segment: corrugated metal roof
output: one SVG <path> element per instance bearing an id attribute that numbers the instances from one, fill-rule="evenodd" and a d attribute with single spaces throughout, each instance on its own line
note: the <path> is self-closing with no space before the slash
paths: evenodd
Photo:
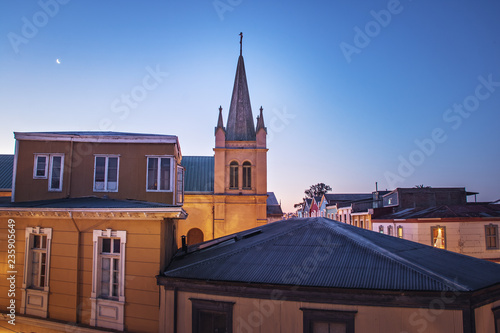
<path id="1" fill-rule="evenodd" d="M 3 189 L 11 189 L 12 187 L 13 167 L 14 159 L 14 155 L 0 155 L 0 190 Z"/>
<path id="2" fill-rule="evenodd" d="M 214 192 L 214 156 L 183 156 L 181 164 L 185 169 L 185 192 Z"/>
<path id="3" fill-rule="evenodd" d="M 334 204 L 340 202 L 348 202 L 368 199 L 372 199 L 373 194 L 369 193 L 343 193 L 345 194 L 337 193 L 329 193 L 324 195 L 329 205 L 330 204 Z"/>
<path id="4" fill-rule="evenodd" d="M 478 203 L 469 203 L 461 205 L 445 205 L 422 208 L 407 208 L 394 213 L 378 216 L 372 220 L 381 219 L 407 219 L 430 218 L 454 218 L 491 217 L 500 217 L 500 205 L 496 204 Z"/>
<path id="5" fill-rule="evenodd" d="M 177 206 L 161 203 L 143 201 L 133 200 L 126 200 L 110 199 L 95 197 L 67 198 L 61 199 L 46 200 L 23 202 L 10 202 L 10 197 L 8 198 L 0 198 L 0 210 L 2 207 L 9 208 L 69 208 L 73 209 L 84 208 L 90 208 L 103 209 L 110 208 L 125 209 L 129 208 L 134 209 L 141 208 L 145 209 L 150 208 L 160 208 L 177 207 Z"/>
<path id="6" fill-rule="evenodd" d="M 223 281 L 319 287 L 385 290 L 430 291 L 452 290 L 461 291 L 473 291 L 500 283 L 500 265 L 493 263 L 367 230 L 323 218 L 307 218 L 276 222 L 223 238 L 224 242 L 211 241 L 188 247 L 188 254 L 179 251 L 165 273 L 165 277 L 194 279 L 209 281 Z"/>
<path id="7" fill-rule="evenodd" d="M 155 137 L 172 137 L 172 135 L 159 134 L 137 133 L 122 132 L 104 131 L 61 131 L 57 132 L 17 132 L 23 134 L 58 135 L 77 136 L 134 136 Z"/>

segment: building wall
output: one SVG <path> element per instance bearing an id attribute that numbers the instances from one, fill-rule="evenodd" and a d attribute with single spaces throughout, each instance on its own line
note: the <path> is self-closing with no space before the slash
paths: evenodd
<path id="1" fill-rule="evenodd" d="M 264 195 L 232 195 L 192 194 L 186 193 L 183 208 L 188 213 L 188 218 L 179 225 L 177 240 L 180 245 L 182 235 L 187 235 L 190 229 L 197 228 L 203 232 L 204 237 L 204 241 L 220 237 L 252 228 L 267 223 L 266 208 L 267 193 Z"/>
<path id="2" fill-rule="evenodd" d="M 147 166 L 147 155 L 165 155 L 176 156 L 175 144 L 129 143 L 96 143 L 74 142 L 72 148 L 72 142 L 50 141 L 38 141 L 18 140 L 17 172 L 15 182 L 15 202 L 52 199 L 71 197 L 96 196 L 101 197 L 106 195 L 110 198 L 125 199 L 132 198 L 146 201 L 170 203 L 174 203 L 174 192 L 146 192 Z M 51 154 L 59 153 L 64 154 L 63 184 L 62 191 L 54 192 L 48 190 L 48 179 L 33 179 L 34 154 Z M 108 154 L 119 155 L 119 169 L 118 192 L 94 192 L 93 188 L 94 180 L 94 154 Z M 176 173 L 174 168 L 172 187 L 174 190 L 176 185 L 175 179 Z M 177 164 L 174 159 L 173 163 Z"/>
<path id="3" fill-rule="evenodd" d="M 364 214 L 358 213 L 353 213 L 355 214 L 351 214 L 352 223 L 354 226 L 361 227 L 361 226 L 365 229 L 372 230 L 371 219 L 371 214 L 367 213 L 362 213 Z"/>
<path id="4" fill-rule="evenodd" d="M 498 302 L 488 304 L 478 308 L 473 311 L 475 311 L 476 327 L 476 332 L 495 333 L 495 328 L 494 315 L 492 309 L 496 308 L 500 306 L 500 301 L 496 301 Z"/>
<path id="5" fill-rule="evenodd" d="M 126 267 L 124 324 L 127 330 L 134 332 L 158 332 L 159 295 L 155 277 L 166 263 L 165 253 L 171 253 L 171 250 L 165 249 L 166 237 L 165 233 L 172 231 L 163 220 L 148 220 L 116 219 L 112 220 L 71 218 L 13 217 L 16 225 L 16 314 L 20 312 L 25 250 L 25 227 L 35 227 L 52 228 L 52 242 L 49 271 L 48 318 L 71 323 L 79 322 L 89 325 L 91 310 L 91 294 L 93 263 L 93 230 L 104 230 L 108 228 L 127 231 L 125 262 Z M 7 295 L 7 223 L 8 219 L 5 215 L 0 218 L 0 268 L 0 308 L 5 309 L 10 300 Z"/>
<path id="6" fill-rule="evenodd" d="M 249 298 L 211 295 L 196 293 L 183 292 L 179 291 L 177 307 L 178 315 L 177 321 L 178 325 L 177 332 L 192 332 L 192 303 L 189 298 L 234 302 L 233 313 L 233 332 L 298 332 L 303 332 L 303 313 L 300 308 L 324 310 L 357 311 L 355 318 L 355 333 L 419 332 L 440 333 L 453 333 L 462 332 L 462 312 L 458 310 L 443 310 L 438 312 L 433 309 L 426 309 L 391 307 L 359 306 L 338 305 L 280 300 L 268 300 Z M 161 307 L 162 315 L 162 324 L 164 328 L 159 331 L 173 333 L 174 291 L 162 289 Z M 494 333 L 492 330 L 477 332 Z"/>
<path id="7" fill-rule="evenodd" d="M 432 246 L 431 235 L 431 227 L 436 226 L 440 226 L 445 227 L 446 233 L 446 249 L 455 252 L 479 258 L 500 261 L 500 249 L 488 250 L 486 248 L 485 226 L 491 224 L 495 224 L 500 226 L 500 220 L 480 219 L 469 219 L 457 219 L 450 221 L 436 219 L 424 221 L 419 220 L 411 221 L 402 221 L 382 222 L 375 220 L 372 221 L 372 230 L 378 232 L 381 224 L 384 228 L 384 233 L 387 233 L 387 226 L 392 225 L 395 236 L 398 225 L 403 227 L 403 238 L 423 244 Z"/>

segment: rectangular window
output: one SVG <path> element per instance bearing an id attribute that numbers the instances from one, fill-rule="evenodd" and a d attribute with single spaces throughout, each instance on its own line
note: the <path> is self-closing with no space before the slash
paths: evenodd
<path id="1" fill-rule="evenodd" d="M 379 233 L 382 233 L 383 235 L 384 231 L 384 227 L 385 226 L 381 225 L 379 227 Z"/>
<path id="2" fill-rule="evenodd" d="M 208 333 L 219 332 L 230 333 L 232 332 L 233 302 L 225 302 L 190 298 L 192 305 L 192 333 Z"/>
<path id="3" fill-rule="evenodd" d="M 49 191 L 62 191 L 63 169 L 64 155 L 50 155 L 50 166 L 49 187 Z"/>
<path id="4" fill-rule="evenodd" d="M 123 330 L 123 321 L 125 297 L 125 257 L 126 231 L 114 231 L 110 229 L 93 231 L 93 277 L 92 281 L 91 302 L 92 311 L 91 314 L 90 325 L 111 328 L 119 330 Z M 113 317 L 108 316 L 112 311 Z"/>
<path id="5" fill-rule="evenodd" d="M 392 226 L 388 226 L 387 229 L 387 234 L 391 236 L 393 235 L 393 228 Z"/>
<path id="6" fill-rule="evenodd" d="M 402 226 L 398 226 L 397 229 L 397 237 L 399 238 L 403 238 L 403 228 Z"/>
<path id="7" fill-rule="evenodd" d="M 37 155 L 39 154 L 35 155 L 34 168 L 33 178 L 36 179 L 46 179 L 47 177 L 48 157 L 48 155 Z"/>
<path id="8" fill-rule="evenodd" d="M 178 204 L 182 204 L 184 199 L 184 174 L 185 170 L 183 167 L 179 166 L 177 166 L 177 185 L 176 189 L 177 197 L 177 202 Z"/>
<path id="9" fill-rule="evenodd" d="M 495 249 L 499 249 L 498 234 L 498 225 L 489 224 L 491 225 L 485 225 L 485 231 L 486 249 L 489 250 Z"/>
<path id="10" fill-rule="evenodd" d="M 172 168 L 171 157 L 148 157 L 147 176 L 147 191 L 171 191 L 171 180 Z"/>
<path id="11" fill-rule="evenodd" d="M 99 191 L 118 192 L 118 182 L 119 160 L 119 156 L 95 156 L 94 179 L 94 191 Z"/>
<path id="12" fill-rule="evenodd" d="M 445 227 L 437 226 L 435 226 L 431 227 L 432 246 L 436 247 L 437 248 L 446 249 L 446 232 Z"/>
<path id="13" fill-rule="evenodd" d="M 355 333 L 355 327 L 354 329 L 356 311 L 321 310 L 300 308 L 303 312 L 303 333 L 321 333 L 325 332 L 344 333 Z"/>
<path id="14" fill-rule="evenodd" d="M 28 227 L 25 232 L 25 246 L 24 269 L 21 312 L 23 314 L 29 314 L 42 317 L 47 317 L 47 303 L 49 291 L 50 255 L 51 248 L 52 228 Z"/>

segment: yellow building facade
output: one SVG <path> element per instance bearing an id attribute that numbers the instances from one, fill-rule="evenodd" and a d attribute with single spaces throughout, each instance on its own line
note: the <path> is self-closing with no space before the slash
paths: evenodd
<path id="1" fill-rule="evenodd" d="M 187 244 L 193 244 L 223 236 L 262 225 L 267 223 L 266 207 L 267 193 L 267 147 L 266 142 L 267 130 L 264 124 L 263 111 L 261 106 L 256 126 L 254 124 L 248 89 L 243 56 L 239 55 L 231 102 L 226 127 L 224 124 L 221 106 L 215 133 L 214 156 L 183 156 L 182 165 L 186 169 L 185 178 L 185 191 L 184 208 L 189 215 L 179 228 L 178 240 L 180 243 L 182 235 L 187 235 Z"/>

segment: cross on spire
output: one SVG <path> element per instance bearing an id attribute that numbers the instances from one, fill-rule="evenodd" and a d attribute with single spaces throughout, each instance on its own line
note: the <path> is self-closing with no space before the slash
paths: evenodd
<path id="1" fill-rule="evenodd" d="M 240 37 L 240 57 L 242 54 L 242 44 L 243 34 L 241 31 L 239 35 Z"/>

